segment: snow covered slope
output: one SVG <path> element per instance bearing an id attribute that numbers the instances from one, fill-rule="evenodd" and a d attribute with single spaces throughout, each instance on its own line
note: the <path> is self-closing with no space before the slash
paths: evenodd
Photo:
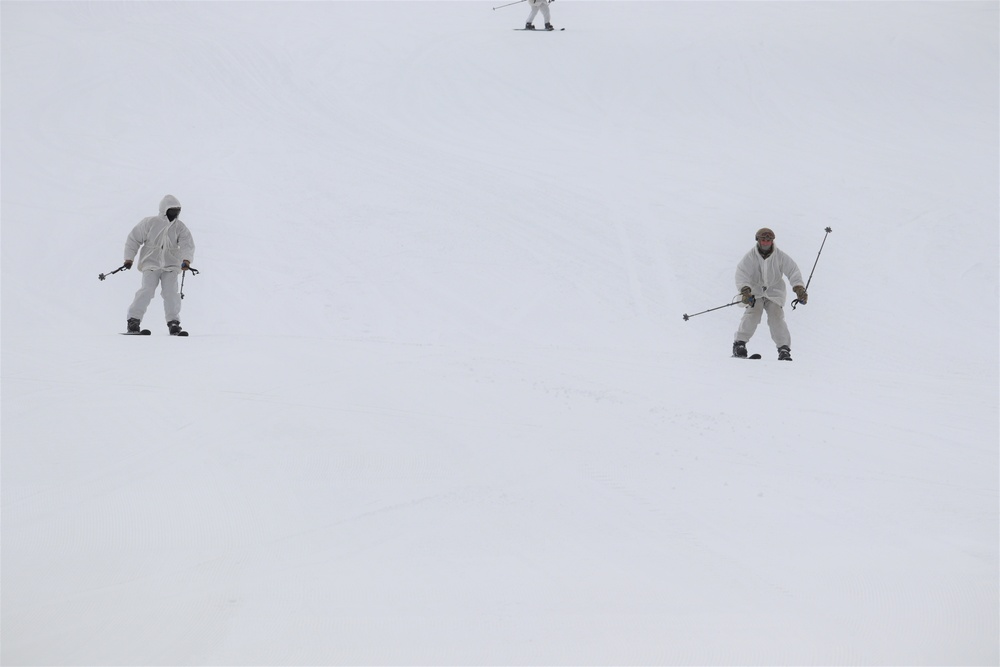
<path id="1" fill-rule="evenodd" d="M 996 664 L 998 660 L 998 270 L 1000 106 L 997 3 L 562 2 L 551 7 L 559 33 L 516 33 L 528 10 L 479 2 L 2 3 L 2 449 L 2 664 Z M 167 337 L 158 296 L 144 319 L 151 338 L 118 337 L 139 278 L 134 271 L 96 280 L 119 265 L 126 233 L 169 192 L 179 198 L 198 247 L 181 314 L 190 339 Z M 738 307 L 681 319 L 734 298 L 733 270 L 763 225 L 808 276 L 829 226 L 806 306 L 787 311 L 795 362 L 779 364 L 764 325 L 749 345 L 765 359 L 746 363 L 728 358 Z"/>

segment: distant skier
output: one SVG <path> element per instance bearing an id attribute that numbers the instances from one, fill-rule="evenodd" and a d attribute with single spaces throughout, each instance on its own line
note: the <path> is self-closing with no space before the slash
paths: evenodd
<path id="1" fill-rule="evenodd" d="M 533 22 L 540 9 L 545 22 L 545 30 L 554 30 L 551 20 L 549 5 L 551 0 L 528 0 L 531 10 L 525 26 L 526 30 L 535 30 Z"/>
<path id="2" fill-rule="evenodd" d="M 756 245 L 738 263 L 735 276 L 736 286 L 746 307 L 738 328 L 733 345 L 733 357 L 747 358 L 746 342 L 750 340 L 761 320 L 763 313 L 767 312 L 770 334 L 778 349 L 778 359 L 791 361 L 790 346 L 790 335 L 783 312 L 786 294 L 783 276 L 787 278 L 800 302 L 806 304 L 807 295 L 799 268 L 789 256 L 774 245 L 775 234 L 771 229 L 763 228 L 755 232 Z"/>
<path id="3" fill-rule="evenodd" d="M 137 252 L 142 248 L 137 266 L 142 275 L 142 282 L 128 311 L 127 333 L 139 333 L 141 321 L 158 285 L 160 287 L 168 329 L 171 335 L 182 335 L 180 323 L 181 298 L 178 291 L 178 273 L 189 270 L 195 247 L 189 228 L 179 219 L 181 205 L 175 196 L 166 195 L 159 204 L 159 215 L 144 218 L 132 229 L 127 238 L 124 251 L 126 269 L 131 267 Z"/>

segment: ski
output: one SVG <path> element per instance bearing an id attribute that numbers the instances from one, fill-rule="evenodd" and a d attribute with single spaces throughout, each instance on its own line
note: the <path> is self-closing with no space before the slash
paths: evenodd
<path id="1" fill-rule="evenodd" d="M 147 336 L 151 335 L 151 330 L 147 329 L 142 330 L 137 332 L 120 332 L 120 335 L 133 336 Z M 171 336 L 175 336 L 186 337 L 190 334 L 186 331 L 180 331 L 179 333 L 173 334 L 168 334 Z"/>
<path id="2" fill-rule="evenodd" d="M 565 31 L 565 28 L 561 28 L 549 30 L 545 29 L 533 29 L 521 28 L 517 28 L 512 30 L 518 31 L 535 32 L 546 32 Z"/>
<path id="3" fill-rule="evenodd" d="M 743 359 L 757 360 L 762 359 L 762 358 L 761 354 L 757 353 L 750 355 L 747 357 L 739 357 L 735 355 L 731 355 L 734 357 L 732 358 Z"/>

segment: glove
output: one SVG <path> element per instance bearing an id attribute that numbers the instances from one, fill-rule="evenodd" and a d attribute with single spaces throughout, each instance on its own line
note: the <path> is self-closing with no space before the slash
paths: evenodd
<path id="1" fill-rule="evenodd" d="M 133 264 L 133 260 L 131 259 L 125 259 L 124 261 L 124 265 L 125 269 L 131 269 L 131 268 Z"/>
<path id="2" fill-rule="evenodd" d="M 753 298 L 751 295 L 751 288 L 748 286 L 743 286 L 740 291 L 742 303 L 747 304 L 752 304 Z"/>
<path id="3" fill-rule="evenodd" d="M 802 304 L 806 304 L 808 297 L 806 290 L 803 286 L 799 285 L 800 286 L 794 286 L 793 289 L 797 297 L 798 301 Z"/>
<path id="4" fill-rule="evenodd" d="M 186 271 L 190 268 L 190 264 L 189 260 L 183 260 L 181 264 L 182 271 Z"/>

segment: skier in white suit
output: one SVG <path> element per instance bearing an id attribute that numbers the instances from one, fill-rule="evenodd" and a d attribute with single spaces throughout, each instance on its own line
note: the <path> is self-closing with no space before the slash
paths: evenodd
<path id="1" fill-rule="evenodd" d="M 539 11 L 541 11 L 545 24 L 545 30 L 554 30 L 551 20 L 549 5 L 550 0 L 528 0 L 531 10 L 525 26 L 526 30 L 535 30 L 533 22 Z"/>
<path id="2" fill-rule="evenodd" d="M 178 273 L 188 270 L 193 259 L 195 246 L 189 229 L 179 218 L 181 205 L 177 198 L 167 194 L 160 202 L 158 215 L 145 218 L 138 223 L 128 235 L 124 248 L 125 266 L 130 269 L 139 250 L 138 268 L 142 275 L 142 282 L 128 311 L 127 333 L 138 333 L 143 316 L 159 285 L 161 290 L 168 329 L 171 335 L 181 335 L 180 319 L 181 299 L 178 289 Z"/>
<path id="3" fill-rule="evenodd" d="M 774 245 L 775 234 L 770 228 L 762 228 L 755 234 L 756 244 L 738 263 L 735 276 L 736 286 L 746 307 L 735 335 L 733 346 L 733 356 L 743 358 L 747 356 L 746 343 L 753 335 L 762 318 L 763 313 L 767 312 L 770 334 L 778 349 L 778 359 L 791 361 L 790 346 L 790 334 L 784 317 L 783 308 L 786 297 L 784 277 L 788 279 L 799 301 L 805 305 L 807 297 L 798 265 L 789 256 Z"/>

